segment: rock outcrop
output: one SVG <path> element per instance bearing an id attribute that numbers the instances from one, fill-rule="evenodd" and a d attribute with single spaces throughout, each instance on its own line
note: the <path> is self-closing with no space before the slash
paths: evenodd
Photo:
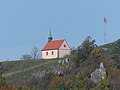
<path id="1" fill-rule="evenodd" d="M 91 75 L 91 80 L 95 82 L 95 83 L 99 83 L 101 80 L 105 79 L 106 75 L 106 71 L 104 67 L 103 62 L 100 63 L 100 68 L 96 69 Z"/>

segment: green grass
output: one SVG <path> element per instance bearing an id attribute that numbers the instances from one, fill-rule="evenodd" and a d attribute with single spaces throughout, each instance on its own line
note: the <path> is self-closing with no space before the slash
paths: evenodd
<path id="1" fill-rule="evenodd" d="M 2 62 L 2 67 L 3 67 L 5 71 L 4 74 L 7 73 L 13 72 L 21 70 L 34 66 L 34 65 L 38 65 L 47 61 L 43 60 L 42 61 L 40 60 L 21 60 L 19 61 L 10 61 Z"/>
<path id="2" fill-rule="evenodd" d="M 2 75 L 5 77 L 5 78 L 13 75 L 16 74 L 28 71 L 29 70 L 35 69 L 36 68 L 41 67 L 48 64 L 55 62 L 56 61 L 51 60 L 53 61 L 49 61 L 36 65 L 32 66 L 28 68 L 26 68 L 22 70 L 20 69 L 19 71 L 19 69 L 12 72 L 10 72 Z"/>
<path id="3" fill-rule="evenodd" d="M 32 78 L 32 73 L 37 73 L 37 72 L 39 73 L 45 70 L 47 72 L 51 71 L 53 70 L 52 66 L 55 68 L 57 64 L 57 60 L 58 62 L 57 58 L 56 60 L 40 60 L 42 61 L 38 60 L 33 60 L 21 61 L 23 60 L 19 61 L 13 61 L 3 62 L 2 64 L 7 71 L 4 72 L 3 75 L 6 79 L 7 83 L 15 85 L 21 85 L 25 82 L 30 81 L 28 80 Z"/>

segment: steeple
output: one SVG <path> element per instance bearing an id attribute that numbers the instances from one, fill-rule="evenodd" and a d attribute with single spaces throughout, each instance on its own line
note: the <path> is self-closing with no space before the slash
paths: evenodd
<path id="1" fill-rule="evenodd" d="M 50 31 L 48 38 L 48 42 L 52 41 L 53 37 L 52 39 L 51 28 Z"/>

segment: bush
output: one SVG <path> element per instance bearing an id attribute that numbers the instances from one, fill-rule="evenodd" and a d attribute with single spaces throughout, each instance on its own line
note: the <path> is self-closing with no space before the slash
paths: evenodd
<path id="1" fill-rule="evenodd" d="M 64 90 L 65 86 L 65 82 L 67 81 L 67 77 L 63 77 L 55 76 L 50 83 L 49 86 L 48 90 L 59 90 L 63 89 Z"/>

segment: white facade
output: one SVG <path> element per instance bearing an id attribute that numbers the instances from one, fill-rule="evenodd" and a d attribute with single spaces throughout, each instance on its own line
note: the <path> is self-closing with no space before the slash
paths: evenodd
<path id="1" fill-rule="evenodd" d="M 47 51 L 42 51 L 42 58 L 45 59 L 51 59 L 58 58 L 58 50 L 45 50 Z"/>
<path id="2" fill-rule="evenodd" d="M 42 58 L 44 59 L 48 59 L 61 58 L 67 55 L 70 55 L 71 54 L 71 50 L 67 42 L 64 40 L 64 41 L 60 46 L 58 49 L 52 50 L 42 50 Z"/>

